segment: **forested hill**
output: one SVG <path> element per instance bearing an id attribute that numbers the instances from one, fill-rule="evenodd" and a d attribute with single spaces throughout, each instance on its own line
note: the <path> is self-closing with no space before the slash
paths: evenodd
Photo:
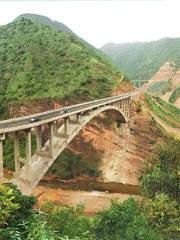
<path id="1" fill-rule="evenodd" d="M 107 44 L 102 47 L 101 50 L 110 57 L 118 64 L 122 67 L 121 68 L 130 79 L 150 79 L 167 60 L 172 60 L 176 64 L 177 68 L 180 66 L 180 38 L 174 38 L 176 39 L 169 38 L 165 38 L 157 41 L 147 42 L 140 42 L 120 44 L 110 43 Z"/>
<path id="2" fill-rule="evenodd" d="M 45 26 L 47 26 L 56 30 L 61 31 L 72 34 L 73 35 L 88 46 L 89 46 L 93 47 L 83 39 L 81 38 L 77 35 L 68 27 L 64 24 L 60 22 L 51 20 L 51 19 L 47 17 L 42 15 L 26 13 L 27 14 L 23 14 L 17 17 L 15 20 L 21 20 L 25 18 L 25 19 L 29 19 L 34 22 L 37 23 L 41 24 Z"/>
<path id="3" fill-rule="evenodd" d="M 121 78 L 121 74 L 118 67 L 112 64 L 108 59 L 104 57 L 94 49 L 88 47 L 72 34 L 64 31 L 58 31 L 53 28 L 36 23 L 29 19 L 21 18 L 9 24 L 0 27 L 0 83 L 1 87 L 0 100 L 1 105 L 7 102 L 22 101 L 51 97 L 52 98 L 73 98 L 80 101 L 82 98 L 86 100 L 102 97 L 110 96 L 114 87 L 118 85 Z"/>

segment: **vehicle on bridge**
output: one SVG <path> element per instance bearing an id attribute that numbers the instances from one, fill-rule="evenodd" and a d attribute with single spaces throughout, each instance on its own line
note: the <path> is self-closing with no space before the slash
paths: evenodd
<path id="1" fill-rule="evenodd" d="M 61 114 L 64 114 L 68 112 L 68 110 L 66 109 L 62 109 L 58 112 Z"/>
<path id="2" fill-rule="evenodd" d="M 29 122 L 32 123 L 41 121 L 41 118 L 37 117 L 33 117 L 35 118 L 30 118 Z"/>

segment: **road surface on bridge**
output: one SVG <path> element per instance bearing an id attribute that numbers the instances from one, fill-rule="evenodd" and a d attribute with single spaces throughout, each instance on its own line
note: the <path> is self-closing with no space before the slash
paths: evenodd
<path id="1" fill-rule="evenodd" d="M 137 94 L 140 91 L 135 91 L 131 92 L 116 96 L 106 98 L 92 101 L 74 105 L 67 107 L 62 108 L 55 110 L 48 111 L 23 117 L 20 117 L 2 121 L 0 121 L 0 133 L 4 133 L 13 131 L 21 129 L 25 129 L 30 127 L 34 127 L 42 124 L 43 121 L 43 123 L 47 123 L 56 120 L 53 118 L 59 118 L 57 119 L 63 118 L 76 113 L 89 110 L 92 108 L 98 107 L 105 104 L 111 103 L 114 101 L 120 100 Z M 31 122 L 31 118 L 32 120 L 34 118 L 38 120 L 35 122 Z M 66 110 L 65 111 L 62 115 L 62 110 Z"/>

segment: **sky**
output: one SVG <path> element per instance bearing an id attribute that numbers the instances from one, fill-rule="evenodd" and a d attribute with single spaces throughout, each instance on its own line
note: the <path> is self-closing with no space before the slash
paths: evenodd
<path id="1" fill-rule="evenodd" d="M 55 1 L 51 0 L 47 1 L 36 1 L 38 0 L 30 1 L 18 1 L 14 0 L 10 1 L 4 0 L 0 0 L 0 26 L 8 23 L 15 19 L 19 15 L 25 13 L 33 13 L 47 16 L 54 20 L 60 21 L 66 25 L 78 35 L 93 45 L 98 48 L 109 42 L 119 43 L 139 41 L 150 41 L 159 39 L 165 37 L 180 37 L 180 0 L 143 0 L 139 1 L 133 0 L 115 0 L 117 1 L 110 0 L 102 1 L 104 0 L 95 1 L 97 0 L 69 1 Z"/>

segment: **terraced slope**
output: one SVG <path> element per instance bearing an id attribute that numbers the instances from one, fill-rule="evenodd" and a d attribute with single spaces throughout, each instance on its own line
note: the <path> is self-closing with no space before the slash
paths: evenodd
<path id="1" fill-rule="evenodd" d="M 180 86 L 180 70 L 177 70 L 173 62 L 168 61 L 164 64 L 163 64 L 154 76 L 143 86 L 144 90 L 148 90 L 149 93 L 155 96 L 159 96 L 164 100 L 167 102 L 173 103 L 176 107 L 180 108 L 180 104 L 179 102 L 180 98 L 180 94 L 179 90 Z"/>
<path id="2" fill-rule="evenodd" d="M 151 97 L 146 95 L 145 100 L 147 104 L 147 105 L 154 114 L 159 118 L 166 124 L 170 126 L 172 128 L 177 129 L 178 133 L 180 129 L 180 109 L 177 108 L 171 104 L 168 103 L 158 97 Z"/>

